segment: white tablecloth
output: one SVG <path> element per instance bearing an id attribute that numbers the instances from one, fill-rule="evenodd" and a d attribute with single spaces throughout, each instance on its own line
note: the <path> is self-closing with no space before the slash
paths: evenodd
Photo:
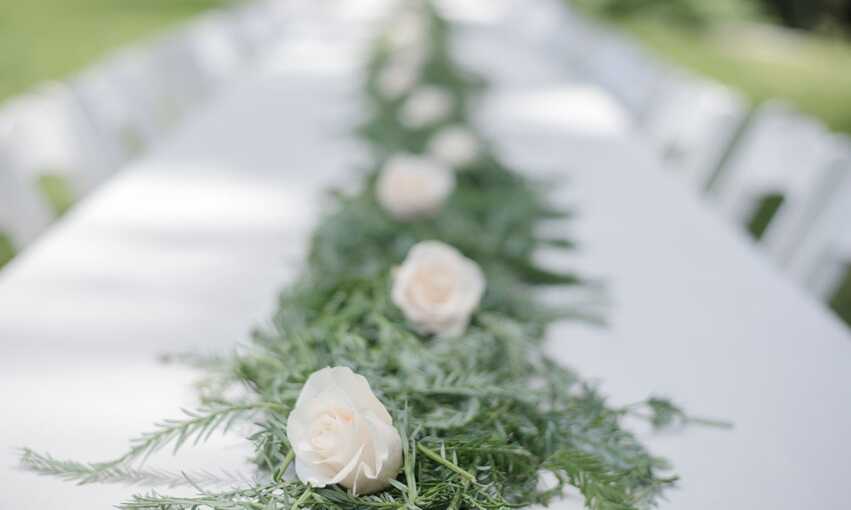
<path id="1" fill-rule="evenodd" d="M 280 287 L 300 268 L 306 237 L 321 205 L 320 188 L 344 181 L 364 154 L 350 135 L 359 113 L 363 38 L 373 31 L 343 15 L 332 17 L 319 10 L 309 12 L 248 75 L 240 78 L 211 106 L 181 128 L 175 138 L 147 158 L 121 172 L 0 273 L 0 510 L 51 508 L 91 510 L 111 508 L 142 488 L 115 486 L 78 486 L 16 470 L 18 448 L 26 446 L 64 458 L 97 461 L 110 459 L 126 450 L 129 439 L 151 429 L 154 422 L 182 415 L 180 409 L 197 406 L 191 384 L 200 374 L 178 366 L 163 366 L 156 357 L 164 352 L 229 353 L 239 341 L 245 343 L 251 329 L 269 319 Z M 172 469 L 251 472 L 245 461 L 251 449 L 235 434 L 173 460 L 167 454 L 154 457 L 149 464 Z M 370 14 L 359 0 L 357 16 Z M 194 493 L 186 489 L 169 492 Z"/>
<path id="2" fill-rule="evenodd" d="M 271 313 L 277 289 L 298 270 L 306 233 L 315 218 L 322 185 L 345 180 L 362 153 L 346 132 L 358 115 L 357 53 L 364 31 L 343 30 L 323 18 L 288 39 L 154 155 L 122 172 L 0 275 L 0 509 L 106 509 L 139 489 L 116 486 L 76 486 L 14 470 L 16 447 L 27 445 L 63 457 L 102 460 L 123 452 L 127 438 L 149 429 L 154 421 L 179 415 L 179 406 L 192 407 L 192 370 L 157 364 L 155 355 L 171 351 L 213 352 L 230 349 Z M 511 40 L 513 54 L 524 55 L 527 79 L 514 79 L 481 61 L 498 84 L 485 102 L 481 123 L 505 146 L 507 156 L 531 172 L 564 172 L 572 182 L 561 199 L 574 201 L 582 215 L 570 226 L 583 244 L 580 253 L 552 261 L 607 278 L 614 303 L 609 331 L 570 323 L 552 329 L 550 351 L 589 377 L 597 378 L 614 402 L 632 402 L 652 392 L 672 397 L 695 413 L 734 421 L 735 430 L 695 430 L 647 438 L 653 450 L 670 458 L 683 480 L 662 509 L 844 508 L 850 496 L 851 444 L 844 436 L 851 428 L 851 338 L 834 318 L 788 283 L 758 252 L 669 175 L 634 136 L 619 107 L 598 90 L 568 78 L 556 62 Z M 216 470 L 245 468 L 246 445 L 238 435 L 216 441 L 175 461 L 160 454 L 152 464 Z M 510 40 L 484 29 L 484 38 L 497 46 Z M 579 507 L 575 497 L 562 507 Z"/>
<path id="3" fill-rule="evenodd" d="M 575 206 L 580 214 L 569 229 L 580 242 L 580 250 L 569 256 L 545 256 L 543 261 L 606 279 L 613 303 L 608 330 L 566 322 L 550 331 L 548 350 L 561 361 L 596 379 L 615 403 L 629 404 L 652 394 L 670 397 L 693 414 L 733 421 L 734 430 L 690 428 L 683 433 L 647 435 L 652 450 L 670 459 L 682 478 L 679 486 L 659 508 L 704 509 L 756 509 L 847 508 L 851 497 L 851 441 L 846 436 L 851 430 L 851 333 L 826 307 L 798 290 L 742 232 L 738 232 L 680 179 L 662 166 L 619 107 L 599 90 L 566 73 L 557 59 L 513 33 L 510 28 L 494 30 L 478 27 L 466 31 L 457 48 L 464 59 L 491 78 L 493 86 L 478 115 L 479 125 L 496 139 L 508 160 L 531 174 L 563 176 L 568 181 L 555 200 Z M 505 54 L 522 62 L 522 75 L 504 61 Z M 582 508 L 575 497 L 563 508 Z"/>

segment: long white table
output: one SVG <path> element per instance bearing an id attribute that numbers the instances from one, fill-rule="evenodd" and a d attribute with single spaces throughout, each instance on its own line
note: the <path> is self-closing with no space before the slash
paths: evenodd
<path id="1" fill-rule="evenodd" d="M 542 261 L 605 279 L 612 299 L 609 328 L 601 329 L 577 323 L 562 323 L 551 331 L 547 349 L 561 361 L 600 381 L 600 388 L 621 405 L 638 401 L 652 394 L 670 397 L 693 414 L 732 421 L 733 430 L 691 428 L 682 433 L 646 435 L 652 450 L 670 459 L 682 480 L 661 508 L 701 509 L 756 509 L 847 508 L 851 499 L 851 441 L 846 437 L 851 429 L 851 333 L 828 309 L 797 289 L 743 233 L 739 232 L 658 161 L 618 105 L 565 69 L 559 59 L 511 28 L 514 22 L 509 13 L 503 23 L 469 24 L 456 49 L 467 62 L 489 77 L 493 86 L 480 111 L 477 123 L 498 142 L 507 160 L 533 175 L 565 177 L 566 189 L 553 198 L 580 211 L 570 228 L 581 248 L 569 256 L 545 255 Z M 504 62 L 506 54 L 522 63 L 522 72 Z M 564 508 L 582 508 L 576 497 L 564 502 Z"/>
<path id="2" fill-rule="evenodd" d="M 347 3 L 348 11 L 330 10 L 314 2 L 274 49 L 149 157 L 123 170 L 0 273 L 0 510 L 51 508 L 94 510 L 112 508 L 133 493 L 148 489 L 119 486 L 78 486 L 16 470 L 18 448 L 26 446 L 64 458 L 93 461 L 113 459 L 127 448 L 129 439 L 149 430 L 156 421 L 181 416 L 181 409 L 197 406 L 192 383 L 200 374 L 179 366 L 163 366 L 156 357 L 164 353 L 227 353 L 248 339 L 249 331 L 270 318 L 279 289 L 300 268 L 306 237 L 321 205 L 320 188 L 347 180 L 345 174 L 364 157 L 350 133 L 359 118 L 360 70 L 371 11 L 360 1 Z M 152 458 L 150 465 L 177 470 L 235 471 L 250 475 L 249 447 L 240 435 L 230 435 L 172 460 L 167 454 Z M 193 489 L 169 489 L 175 493 L 192 494 Z"/>
<path id="3" fill-rule="evenodd" d="M 358 115 L 357 67 L 364 24 L 339 25 L 323 13 L 280 46 L 154 155 L 122 172 L 0 275 L 0 508 L 22 510 L 41 508 L 106 509 L 140 489 L 117 486 L 76 486 L 14 470 L 14 447 L 27 445 L 62 457 L 102 460 L 122 452 L 129 437 L 147 430 L 154 421 L 179 415 L 178 407 L 192 407 L 192 370 L 158 364 L 155 355 L 175 351 L 216 352 L 229 350 L 270 313 L 278 288 L 298 270 L 306 233 L 316 216 L 322 186 L 344 181 L 362 154 L 346 132 Z M 613 302 L 608 331 L 568 322 L 553 328 L 549 349 L 559 359 L 598 380 L 615 402 L 632 402 L 652 393 L 670 396 L 694 413 L 734 421 L 734 430 L 695 429 L 647 438 L 653 450 L 671 459 L 683 480 L 662 509 L 843 508 L 851 495 L 851 443 L 844 436 L 851 426 L 851 337 L 841 324 L 792 286 L 745 240 L 667 173 L 635 136 L 622 110 L 601 91 L 574 78 L 553 59 L 489 22 L 477 22 L 460 51 L 477 60 L 496 85 L 484 102 L 479 122 L 505 149 L 506 157 L 531 173 L 569 175 L 570 188 L 557 199 L 572 201 L 582 215 L 570 225 L 583 247 L 575 255 L 547 260 L 607 278 Z M 249 471 L 246 443 L 234 434 L 173 460 L 159 454 L 152 465 Z M 476 53 L 481 44 L 492 45 L 491 55 L 523 60 L 523 76 Z M 557 508 L 580 508 L 574 496 Z"/>

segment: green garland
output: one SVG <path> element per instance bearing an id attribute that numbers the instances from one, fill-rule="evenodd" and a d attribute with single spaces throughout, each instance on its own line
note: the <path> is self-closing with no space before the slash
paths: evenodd
<path id="1" fill-rule="evenodd" d="M 594 318 L 593 312 L 546 307 L 534 298 L 535 285 L 583 285 L 578 276 L 544 270 L 533 262 L 533 254 L 542 248 L 570 249 L 569 240 L 538 237 L 540 223 L 567 215 L 549 205 L 542 187 L 505 168 L 486 147 L 475 162 L 457 173 L 457 187 L 437 216 L 412 222 L 397 222 L 374 199 L 378 170 L 389 156 L 399 152 L 422 153 L 435 131 L 448 124 L 466 124 L 469 101 L 484 83 L 458 69 L 450 59 L 448 25 L 429 7 L 430 44 L 420 81 L 452 91 L 456 107 L 443 123 L 424 129 L 408 129 L 397 120 L 403 98 L 388 101 L 377 92 L 376 79 L 391 53 L 382 41 L 375 49 L 365 90 L 375 113 L 359 132 L 375 148 L 376 164 L 358 194 L 337 194 L 314 234 L 304 274 L 283 293 L 271 327 L 254 333 L 252 345 L 234 358 L 204 363 L 211 372 L 202 390 L 202 408 L 182 419 L 159 423 L 154 431 L 135 440 L 126 454 L 112 461 L 89 464 L 62 460 L 26 449 L 21 460 L 26 469 L 80 483 L 111 482 L 172 486 L 190 483 L 200 492 L 191 498 L 172 497 L 156 491 L 136 496 L 120 506 L 126 509 L 420 509 L 425 510 L 514 508 L 549 502 L 563 495 L 566 485 L 577 489 L 590 509 L 636 509 L 652 506 L 675 481 L 664 460 L 650 454 L 621 423 L 627 415 L 647 419 L 655 428 L 693 421 L 667 400 L 653 398 L 629 407 L 611 407 L 593 386 L 543 354 L 541 346 L 547 324 L 568 317 Z M 403 467 L 387 489 L 368 496 L 358 496 L 337 486 L 315 489 L 292 478 L 293 453 L 287 437 L 287 419 L 309 375 L 327 366 L 345 366 L 366 377 L 379 400 L 387 407 L 402 438 Z M 392 270 L 418 241 L 436 239 L 452 245 L 480 265 L 487 281 L 487 292 L 464 335 L 451 339 L 431 338 L 412 329 L 390 297 Z M 218 492 L 201 487 L 217 481 L 210 474 L 176 474 L 144 467 L 146 457 L 164 447 L 200 441 L 238 422 L 254 424 L 255 462 L 259 471 L 258 482 Z M 246 390 L 241 398 L 226 397 L 234 384 Z M 550 473 L 549 487 L 540 483 Z"/>

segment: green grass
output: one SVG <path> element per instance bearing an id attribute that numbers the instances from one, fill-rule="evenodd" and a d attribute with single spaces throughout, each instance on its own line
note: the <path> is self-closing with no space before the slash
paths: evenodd
<path id="1" fill-rule="evenodd" d="M 10 237 L 2 232 L 0 232 L 0 269 L 15 256 L 15 248 Z"/>
<path id="2" fill-rule="evenodd" d="M 37 186 L 56 216 L 59 217 L 66 213 L 73 205 L 75 201 L 75 197 L 69 182 L 63 175 L 51 174 L 43 174 L 38 177 Z"/>
<path id="3" fill-rule="evenodd" d="M 209 8 L 226 4 L 228 0 L 0 0 L 0 100 L 24 91 L 41 81 L 60 79 L 92 62 L 110 50 L 164 30 L 176 23 Z"/>
<path id="4" fill-rule="evenodd" d="M 845 322 L 851 327 L 851 265 L 848 265 L 843 279 L 837 290 L 830 300 L 830 305 Z"/>
<path id="5" fill-rule="evenodd" d="M 636 35 L 645 45 L 670 61 L 734 87 L 757 103 L 771 98 L 780 98 L 794 105 L 801 111 L 822 119 L 831 129 L 851 134 L 851 43 L 840 40 L 800 34 L 750 25 L 737 25 L 706 32 L 684 30 L 673 25 L 645 19 L 622 23 L 626 29 Z M 755 238 L 760 238 L 782 203 L 783 196 L 766 196 L 747 228 Z M 839 288 L 829 304 L 845 322 L 851 325 L 851 268 Z"/>
<path id="6" fill-rule="evenodd" d="M 704 32 L 687 30 L 673 25 L 647 19 L 636 19 L 622 23 L 624 27 L 635 35 L 647 46 L 668 60 L 732 86 L 757 102 L 770 98 L 781 98 L 794 105 L 801 111 L 820 118 L 833 130 L 851 133 L 851 43 L 810 35 L 805 35 L 759 25 L 732 25 Z"/>
<path id="7" fill-rule="evenodd" d="M 240 0 L 0 0 L 0 101 L 25 91 L 42 81 L 61 79 L 93 62 L 113 49 L 153 36 L 207 9 L 235 2 Z M 43 175 L 38 182 L 38 187 L 59 217 L 73 205 L 74 197 L 68 184 L 60 175 Z M 8 236 L 0 231 L 0 268 L 15 256 L 15 249 Z"/>
<path id="8" fill-rule="evenodd" d="M 748 225 L 747 229 L 752 236 L 758 240 L 762 238 L 775 215 L 776 215 L 784 201 L 784 195 L 777 193 L 771 193 L 762 198 L 759 203 L 757 209 Z"/>

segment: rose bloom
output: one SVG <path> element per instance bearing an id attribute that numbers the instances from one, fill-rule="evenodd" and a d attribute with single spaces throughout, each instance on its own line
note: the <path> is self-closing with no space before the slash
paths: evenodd
<path id="1" fill-rule="evenodd" d="M 480 148 L 479 139 L 471 130 L 461 125 L 456 125 L 443 128 L 433 136 L 428 145 L 428 153 L 437 159 L 455 168 L 463 167 L 475 162 L 479 155 Z"/>
<path id="2" fill-rule="evenodd" d="M 401 310 L 409 322 L 418 330 L 424 333 L 432 333 L 442 337 L 460 336 L 466 329 L 472 314 L 478 307 L 485 288 L 485 279 L 478 265 L 451 246 L 438 241 L 423 241 L 412 247 L 403 263 L 394 273 L 391 295 L 392 300 Z"/>
<path id="3" fill-rule="evenodd" d="M 453 96 L 445 89 L 434 86 L 422 86 L 413 90 L 403 104 L 399 112 L 399 119 L 404 126 L 413 129 L 418 129 L 430 126 L 445 120 L 452 112 L 454 104 Z"/>
<path id="4" fill-rule="evenodd" d="M 447 198 L 455 186 L 455 177 L 450 169 L 433 160 L 406 154 L 392 156 L 385 164 L 376 183 L 376 198 L 380 205 L 394 217 L 403 221 L 437 214 Z"/>
<path id="5" fill-rule="evenodd" d="M 392 99 L 398 98 L 409 92 L 415 87 L 420 76 L 423 63 L 425 57 L 419 51 L 406 51 L 394 56 L 386 63 L 377 76 L 377 87 L 382 96 Z"/>
<path id="6" fill-rule="evenodd" d="M 373 393 L 366 379 L 345 366 L 317 370 L 308 378 L 287 421 L 287 435 L 295 455 L 295 471 L 300 480 L 314 487 L 324 487 L 331 484 L 337 484 L 350 489 L 354 495 L 374 493 L 388 486 L 390 480 L 396 477 L 402 464 L 402 451 L 400 434 L 393 426 L 392 419 L 384 406 Z"/>
<path id="7" fill-rule="evenodd" d="M 390 48 L 395 50 L 408 48 L 412 46 L 420 46 L 427 43 L 430 31 L 430 21 L 427 14 L 424 10 L 413 5 L 408 5 L 391 20 L 392 24 L 387 34 L 387 40 Z"/>

